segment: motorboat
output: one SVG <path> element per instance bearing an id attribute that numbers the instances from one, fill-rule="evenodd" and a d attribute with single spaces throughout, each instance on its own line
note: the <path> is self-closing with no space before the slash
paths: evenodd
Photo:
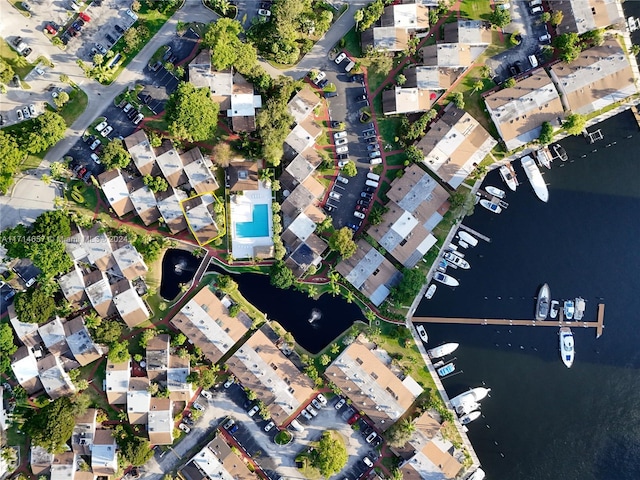
<path id="1" fill-rule="evenodd" d="M 564 303 L 564 316 L 566 320 L 572 320 L 575 312 L 575 308 L 574 303 L 572 300 L 566 300 Z"/>
<path id="2" fill-rule="evenodd" d="M 481 407 L 479 403 L 473 401 L 469 401 L 461 404 L 455 407 L 454 408 L 458 416 L 462 417 L 469 414 L 474 411 L 478 410 Z"/>
<path id="3" fill-rule="evenodd" d="M 502 179 L 507 186 L 510 190 L 515 191 L 518 185 L 516 174 L 514 169 L 510 162 L 509 162 L 499 168 L 499 173 Z"/>
<path id="4" fill-rule="evenodd" d="M 486 199 L 481 199 L 479 202 L 481 206 L 493 213 L 494 213 L 498 214 L 502 212 L 502 208 L 497 204 L 490 201 Z"/>
<path id="5" fill-rule="evenodd" d="M 536 321 L 542 321 L 546 319 L 549 313 L 550 291 L 548 284 L 545 283 L 539 290 L 538 295 L 536 310 Z"/>
<path id="6" fill-rule="evenodd" d="M 458 235 L 461 240 L 465 242 L 469 245 L 474 247 L 478 244 L 478 240 L 470 234 L 467 232 L 462 230 L 458 232 Z"/>
<path id="7" fill-rule="evenodd" d="M 459 343 L 447 343 L 429 350 L 427 352 L 430 358 L 434 359 L 441 358 L 445 356 L 449 355 L 455 351 L 459 347 Z"/>
<path id="8" fill-rule="evenodd" d="M 426 331 L 423 325 L 417 325 L 416 328 L 416 330 L 421 339 L 426 343 L 428 342 L 428 336 Z"/>
<path id="9" fill-rule="evenodd" d="M 538 167 L 533 159 L 528 155 L 521 158 L 521 163 L 536 195 L 542 202 L 548 202 L 549 194 L 547 186 Z"/>
<path id="10" fill-rule="evenodd" d="M 442 255 L 448 262 L 457 267 L 464 269 L 468 269 L 471 267 L 470 266 L 469 262 L 465 260 L 461 257 L 452 253 L 453 252 L 446 252 Z"/>
<path id="11" fill-rule="evenodd" d="M 564 162 L 568 160 L 568 155 L 565 150 L 561 145 L 557 144 L 556 144 L 551 147 L 553 149 L 554 155 L 554 160 L 557 158 Z"/>
<path id="12" fill-rule="evenodd" d="M 470 245 L 466 242 L 463 240 L 459 240 L 459 245 L 464 248 L 466 249 L 469 248 Z"/>
<path id="13" fill-rule="evenodd" d="M 425 294 L 425 298 L 427 299 L 431 299 L 436 291 L 437 287 L 437 285 L 435 284 L 431 284 L 427 290 Z"/>
<path id="14" fill-rule="evenodd" d="M 454 372 L 455 370 L 455 366 L 453 362 L 451 362 L 442 367 L 437 369 L 437 372 L 440 377 L 444 377 Z"/>
<path id="15" fill-rule="evenodd" d="M 476 410 L 472 412 L 461 417 L 460 418 L 459 420 L 462 425 L 467 425 L 481 416 L 481 412 Z"/>
<path id="16" fill-rule="evenodd" d="M 434 275 L 433 279 L 448 286 L 454 287 L 459 286 L 459 281 L 451 276 L 437 271 Z"/>
<path id="17" fill-rule="evenodd" d="M 560 342 L 560 352 L 562 360 L 566 367 L 569 368 L 572 366 L 574 360 L 575 352 L 573 335 L 569 327 L 561 327 L 559 332 Z"/>
<path id="18" fill-rule="evenodd" d="M 548 148 L 546 146 L 534 152 L 540 165 L 546 167 L 547 169 L 551 169 L 552 156 Z"/>
<path id="19" fill-rule="evenodd" d="M 490 390 L 489 388 L 481 387 L 476 387 L 457 396 L 451 399 L 451 403 L 457 410 L 457 406 L 466 405 L 477 403 L 483 399 L 489 394 Z"/>
<path id="20" fill-rule="evenodd" d="M 500 199 L 504 199 L 506 195 L 506 192 L 496 187 L 492 186 L 486 186 L 485 189 L 486 192 Z"/>
<path id="21" fill-rule="evenodd" d="M 478 468 L 472 475 L 467 478 L 467 480 L 484 480 L 484 479 L 486 476 L 485 472 L 480 468 Z"/>
<path id="22" fill-rule="evenodd" d="M 575 300 L 575 308 L 574 319 L 577 321 L 582 320 L 586 306 L 585 300 L 581 297 L 577 297 Z"/>
<path id="23" fill-rule="evenodd" d="M 556 319 L 558 315 L 559 311 L 559 301 L 555 300 L 551 300 L 550 310 L 550 314 L 549 315 L 551 319 Z"/>

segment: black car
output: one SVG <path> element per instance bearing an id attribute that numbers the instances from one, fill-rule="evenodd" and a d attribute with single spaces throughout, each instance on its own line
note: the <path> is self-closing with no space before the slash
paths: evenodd
<path id="1" fill-rule="evenodd" d="M 361 192 L 361 198 L 366 199 L 367 199 L 371 200 L 373 196 L 371 193 L 363 192 Z"/>
<path id="2" fill-rule="evenodd" d="M 338 160 L 347 160 L 349 159 L 349 155 L 347 154 L 338 154 L 337 157 Z"/>
<path id="3" fill-rule="evenodd" d="M 370 129 L 372 130 L 366 130 L 362 132 L 363 137 L 366 138 L 372 137 L 376 137 L 376 133 L 374 129 Z"/>
<path id="4" fill-rule="evenodd" d="M 109 43 L 114 44 L 116 43 L 116 41 L 111 35 L 107 34 L 105 37 Z"/>
<path id="5" fill-rule="evenodd" d="M 76 21 L 80 26 L 84 26 L 85 25 L 85 21 L 81 18 L 79 16 Z"/>
<path id="6" fill-rule="evenodd" d="M 337 91 L 332 91 L 334 92 L 326 92 L 324 93 L 324 97 L 327 98 L 337 97 L 338 95 Z"/>
<path id="7" fill-rule="evenodd" d="M 370 186 L 366 186 L 364 189 L 364 192 L 367 193 L 373 193 L 375 192 L 375 188 Z"/>
<path id="8" fill-rule="evenodd" d="M 516 68 L 517 73 L 521 73 L 524 71 L 522 65 L 523 64 L 519 61 L 516 61 L 514 64 L 515 70 Z"/>
<path id="9" fill-rule="evenodd" d="M 21 52 L 22 56 L 25 57 L 29 56 L 32 52 L 32 48 L 29 47 L 27 48 Z"/>
<path id="10" fill-rule="evenodd" d="M 323 79 L 317 84 L 319 88 L 323 88 L 328 84 L 328 80 L 327 79 Z"/>
<path id="11" fill-rule="evenodd" d="M 4 118 L 2 114 L 0 114 L 0 125 L 4 125 L 4 122 L 5 124 Z"/>
<path id="12" fill-rule="evenodd" d="M 96 140 L 95 136 L 91 135 L 88 136 L 84 138 L 85 143 L 86 143 L 90 145 Z"/>
<path id="13" fill-rule="evenodd" d="M 133 109 L 128 112 L 130 113 L 127 113 L 127 117 L 130 119 L 132 119 L 140 113 L 135 109 Z"/>
<path id="14" fill-rule="evenodd" d="M 367 150 L 370 151 L 379 150 L 379 146 L 376 142 L 375 144 L 371 144 L 367 145 Z"/>
<path id="15" fill-rule="evenodd" d="M 383 441 L 382 437 L 379 436 L 379 435 L 375 437 L 375 438 L 371 443 L 374 448 L 376 448 L 381 445 L 382 441 Z"/>
<path id="16" fill-rule="evenodd" d="M 362 198 L 357 201 L 357 205 L 365 206 L 365 207 L 369 206 L 370 202 L 370 200 Z"/>
<path id="17" fill-rule="evenodd" d="M 361 94 L 361 95 L 356 96 L 356 101 L 362 101 L 367 100 L 367 98 L 365 94 Z"/>
<path id="18" fill-rule="evenodd" d="M 259 7 L 260 9 L 269 10 L 270 10 L 271 4 L 272 3 L 262 2 Z"/>
<path id="19" fill-rule="evenodd" d="M 333 128 L 339 128 L 341 122 L 333 120 L 331 121 L 330 122 L 330 127 Z"/>
<path id="20" fill-rule="evenodd" d="M 349 79 L 352 82 L 360 82 L 364 81 L 364 75 L 362 74 L 357 74 L 350 76 Z"/>
<path id="21" fill-rule="evenodd" d="M 121 34 L 122 34 L 126 31 L 119 25 L 118 24 L 114 25 L 114 27 L 117 32 Z"/>
<path id="22" fill-rule="evenodd" d="M 373 427 L 369 426 L 368 426 L 360 431 L 364 437 L 366 437 L 373 432 Z"/>

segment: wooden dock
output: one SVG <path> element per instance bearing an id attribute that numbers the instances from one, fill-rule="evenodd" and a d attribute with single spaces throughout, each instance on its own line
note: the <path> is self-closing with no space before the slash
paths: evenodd
<path id="1" fill-rule="evenodd" d="M 554 327 L 558 328 L 563 326 L 572 327 L 596 328 L 596 339 L 602 335 L 604 327 L 604 314 L 605 304 L 598 304 L 597 315 L 597 321 L 564 321 L 560 319 L 539 321 L 531 320 L 490 319 L 470 318 L 429 317 L 413 317 L 412 322 L 417 323 L 423 322 L 427 323 L 452 324 L 487 325 L 510 326 L 541 326 Z"/>
<path id="2" fill-rule="evenodd" d="M 459 228 L 466 231 L 472 235 L 476 237 L 489 243 L 491 242 L 491 239 L 488 237 L 463 224 L 460 224 Z"/>
<path id="3" fill-rule="evenodd" d="M 639 113 L 637 105 L 632 105 L 631 107 L 631 111 L 632 111 L 638 125 L 640 128 L 640 113 Z"/>

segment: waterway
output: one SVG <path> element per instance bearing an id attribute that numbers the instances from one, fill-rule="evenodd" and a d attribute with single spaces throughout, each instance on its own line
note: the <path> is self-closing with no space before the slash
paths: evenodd
<path id="1" fill-rule="evenodd" d="M 238 283 L 239 290 L 246 299 L 267 315 L 269 319 L 277 321 L 288 331 L 292 333 L 297 343 L 312 354 L 316 354 L 331 343 L 357 320 L 365 321 L 362 311 L 354 304 L 350 304 L 340 297 L 333 297 L 329 294 L 324 294 L 317 300 L 312 299 L 306 294 L 291 289 L 287 290 L 278 289 L 270 285 L 269 275 L 249 274 L 233 275 L 234 280 Z M 212 265 L 208 270 L 220 273 L 229 274 L 218 267 Z"/>
<path id="2" fill-rule="evenodd" d="M 162 275 L 160 289 L 160 294 L 163 299 L 172 300 L 176 298 L 181 291 L 181 285 L 190 283 L 193 278 L 201 261 L 188 251 L 180 249 L 168 249 L 165 253 L 162 262 Z"/>
<path id="3" fill-rule="evenodd" d="M 431 347 L 446 341 L 460 342 L 455 365 L 462 373 L 443 380 L 450 397 L 481 383 L 492 388 L 491 397 L 482 401 L 482 417 L 469 426 L 469 436 L 490 480 L 592 480 L 637 480 L 640 476 L 640 331 L 638 327 L 640 305 L 640 255 L 637 248 L 640 237 L 640 131 L 629 111 L 598 125 L 605 137 L 591 146 L 580 136 L 560 141 L 570 155 L 570 162 L 555 162 L 551 171 L 542 171 L 551 194 L 547 205 L 536 199 L 518 161 L 514 163 L 521 185 L 515 193 L 507 193 L 508 209 L 498 216 L 479 207 L 463 223 L 492 239 L 466 251 L 471 270 L 449 271 L 461 284 L 453 290 L 440 284 L 433 300 L 421 302 L 416 315 L 435 316 L 532 319 L 539 285 L 549 283 L 553 300 L 581 296 L 587 300 L 586 320 L 595 320 L 597 303 L 606 303 L 604 336 L 596 340 L 595 329 L 573 328 L 576 345 L 576 359 L 572 369 L 566 369 L 559 358 L 557 329 L 553 328 L 444 325 L 426 325 Z M 496 171 L 490 173 L 484 183 L 504 188 Z"/>

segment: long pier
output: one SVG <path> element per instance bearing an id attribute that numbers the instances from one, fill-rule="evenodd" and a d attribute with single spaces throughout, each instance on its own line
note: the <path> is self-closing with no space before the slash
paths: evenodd
<path id="1" fill-rule="evenodd" d="M 518 320 L 504 319 L 459 318 L 441 317 L 413 317 L 412 322 L 417 323 L 423 322 L 426 323 L 451 324 L 486 325 L 513 326 L 543 326 L 560 328 L 564 326 L 569 327 L 573 327 L 596 328 L 596 338 L 598 338 L 603 334 L 604 324 L 604 314 L 605 304 L 598 304 L 596 321 L 563 321 L 561 318 L 557 320 L 547 320 L 541 321 L 516 319 Z"/>
<path id="2" fill-rule="evenodd" d="M 491 242 L 491 239 L 488 237 L 463 224 L 460 224 L 459 227 L 460 229 L 464 230 L 473 235 L 489 243 Z"/>

